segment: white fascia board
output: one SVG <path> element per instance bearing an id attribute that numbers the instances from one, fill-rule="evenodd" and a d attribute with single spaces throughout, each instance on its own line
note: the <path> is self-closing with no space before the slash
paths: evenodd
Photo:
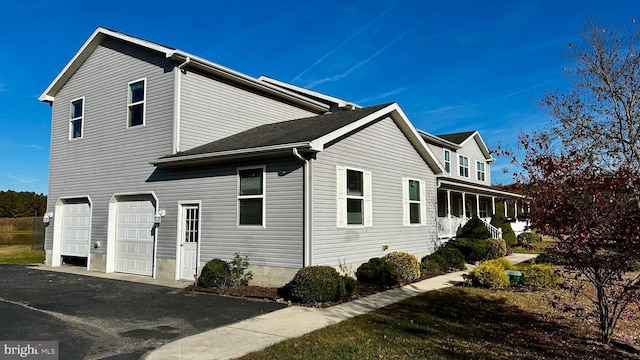
<path id="1" fill-rule="evenodd" d="M 175 50 L 154 43 L 117 32 L 101 27 L 97 27 L 90 37 L 85 42 L 47 88 L 38 98 L 41 102 L 53 102 L 59 89 L 75 72 L 89 56 L 107 36 L 115 38 L 129 42 L 167 54 L 171 53 Z"/>
<path id="2" fill-rule="evenodd" d="M 428 138 L 429 140 L 437 145 L 446 146 L 453 149 L 459 149 L 462 147 L 459 145 L 429 133 L 425 131 L 417 129 L 418 133 L 424 138 Z"/>
<path id="3" fill-rule="evenodd" d="M 526 197 L 522 195 L 508 192 L 494 189 L 490 188 L 486 188 L 472 185 L 459 183 L 458 182 L 450 181 L 444 180 L 446 179 L 439 178 L 438 181 L 441 185 L 442 184 L 459 187 L 482 192 L 495 194 L 496 195 L 501 195 L 511 197 L 524 199 Z"/>
<path id="4" fill-rule="evenodd" d="M 463 146 L 469 141 L 473 138 L 475 140 L 481 151 L 484 155 L 487 162 L 494 162 L 495 160 L 496 159 L 492 158 L 491 154 L 486 144 L 481 137 L 478 131 L 473 131 L 475 132 L 466 139 L 466 140 L 461 143 L 461 146 Z"/>
<path id="5" fill-rule="evenodd" d="M 296 143 L 292 143 L 268 146 L 234 150 L 198 154 L 172 157 L 169 158 L 159 159 L 149 162 L 151 165 L 158 166 L 158 165 L 175 164 L 185 162 L 202 160 L 220 158 L 237 155 L 242 155 L 254 153 L 271 152 L 281 150 L 285 150 L 293 148 L 309 148 L 311 147 L 309 142 L 300 142 Z"/>
<path id="6" fill-rule="evenodd" d="M 167 58 L 182 59 L 191 58 L 191 63 L 197 64 L 212 72 L 231 80 L 259 89 L 266 92 L 286 97 L 298 103 L 301 103 L 319 112 L 325 112 L 329 110 L 329 106 L 318 101 L 311 99 L 305 97 L 277 86 L 261 81 L 250 76 L 213 62 L 192 54 L 180 50 L 176 50 L 167 54 Z"/>
<path id="7" fill-rule="evenodd" d="M 338 107 L 342 107 L 348 105 L 352 105 L 358 108 L 362 108 L 362 106 L 328 95 L 297 86 L 292 84 L 280 81 L 269 77 L 265 75 L 261 75 L 258 80 L 269 84 L 284 88 L 290 89 L 315 97 L 325 99 L 328 101 L 335 103 Z"/>
<path id="8" fill-rule="evenodd" d="M 393 103 L 361 119 L 321 137 L 311 141 L 311 148 L 317 151 L 321 151 L 326 144 L 366 125 L 386 115 L 390 116 L 401 130 L 405 136 L 414 146 L 420 155 L 431 168 L 436 175 L 444 173 L 444 168 L 424 141 L 421 136 L 409 120 L 397 103 Z"/>

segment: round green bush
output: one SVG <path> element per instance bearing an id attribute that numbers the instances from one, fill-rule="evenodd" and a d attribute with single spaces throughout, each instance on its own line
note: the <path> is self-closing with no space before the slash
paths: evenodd
<path id="1" fill-rule="evenodd" d="M 457 248 L 451 247 L 441 247 L 435 252 L 422 258 L 421 263 L 422 268 L 426 270 L 435 272 L 437 271 L 446 272 L 465 269 L 465 264 L 464 255 Z"/>
<path id="2" fill-rule="evenodd" d="M 387 286 L 393 286 L 399 284 L 399 275 L 397 266 L 380 258 L 371 258 L 369 261 L 360 265 L 356 271 L 356 277 L 359 282 L 365 284 L 369 284 Z"/>
<path id="3" fill-rule="evenodd" d="M 550 265 L 542 264 L 535 264 L 530 267 L 523 270 L 523 278 L 521 284 L 529 286 L 533 286 L 541 288 L 550 288 L 554 289 L 561 283 L 561 278 L 556 274 L 554 270 Z"/>
<path id="4" fill-rule="evenodd" d="M 308 303 L 332 301 L 337 301 L 343 299 L 345 295 L 345 284 L 342 277 L 335 268 L 328 266 L 309 266 L 299 270 L 289 284 L 289 291 L 294 300 L 304 303 Z"/>
<path id="5" fill-rule="evenodd" d="M 420 264 L 415 256 L 411 254 L 403 252 L 392 252 L 382 257 L 385 261 L 390 263 L 395 264 L 398 270 L 400 281 L 405 282 L 410 282 L 415 280 L 419 278 L 421 274 Z"/>
<path id="6" fill-rule="evenodd" d="M 506 256 L 507 252 L 507 245 L 505 240 L 501 238 L 488 238 L 487 242 L 490 248 L 488 257 L 491 259 L 495 259 L 500 258 Z"/>
<path id="7" fill-rule="evenodd" d="M 487 241 L 483 239 L 478 239 L 456 238 L 456 239 L 449 241 L 445 244 L 445 247 L 450 247 L 458 249 L 463 255 L 466 262 L 470 262 L 481 261 L 487 259 L 490 251 L 490 247 Z"/>
<path id="8" fill-rule="evenodd" d="M 205 287 L 224 287 L 229 285 L 230 271 L 228 263 L 220 259 L 215 258 L 209 261 L 203 268 L 199 277 L 197 281 L 198 286 Z"/>
<path id="9" fill-rule="evenodd" d="M 476 268 L 470 271 L 469 275 L 465 276 L 465 283 L 471 286 L 493 288 L 509 286 L 509 278 L 503 266 L 500 262 L 491 260 L 493 261 L 486 261 Z"/>
<path id="10" fill-rule="evenodd" d="M 490 224 L 501 229 L 502 231 L 502 237 L 505 241 L 507 245 L 511 247 L 517 244 L 515 233 L 513 230 L 509 221 L 505 216 L 503 212 L 499 211 L 492 217 Z"/>
<path id="11" fill-rule="evenodd" d="M 555 252 L 552 251 L 538 255 L 535 259 L 535 262 L 538 264 L 565 265 L 566 261 L 563 256 Z"/>
<path id="12" fill-rule="evenodd" d="M 514 266 L 508 259 L 504 258 L 497 258 L 499 259 L 494 259 L 487 262 L 491 262 L 499 264 L 505 270 L 515 270 L 515 268 Z"/>
<path id="13" fill-rule="evenodd" d="M 518 243 L 522 243 L 529 244 L 534 242 L 538 242 L 542 240 L 542 236 L 533 231 L 529 232 L 524 232 L 518 235 L 517 237 L 517 241 Z"/>
<path id="14" fill-rule="evenodd" d="M 462 228 L 459 237 L 463 238 L 478 239 L 486 239 L 490 237 L 490 233 L 487 227 L 483 221 L 478 218 L 479 217 L 473 216 Z"/>

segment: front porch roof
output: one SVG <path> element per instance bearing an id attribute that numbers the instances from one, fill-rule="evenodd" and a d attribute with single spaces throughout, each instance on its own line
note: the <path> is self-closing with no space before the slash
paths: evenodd
<path id="1" fill-rule="evenodd" d="M 488 196 L 492 196 L 509 198 L 524 199 L 526 196 L 501 190 L 489 185 L 485 185 L 477 184 L 461 180 L 449 178 L 441 178 L 443 177 L 437 179 L 438 185 L 438 189 L 443 190 L 451 190 L 453 191 L 470 193 Z"/>

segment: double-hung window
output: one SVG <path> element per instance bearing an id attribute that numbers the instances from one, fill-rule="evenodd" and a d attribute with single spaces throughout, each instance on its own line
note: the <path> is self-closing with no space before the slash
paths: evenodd
<path id="1" fill-rule="evenodd" d="M 477 180 L 485 182 L 485 163 L 483 162 L 478 161 L 476 162 L 477 176 Z"/>
<path id="2" fill-rule="evenodd" d="M 265 202 L 265 168 L 264 167 L 242 168 L 238 168 L 238 225 L 251 225 L 264 226 Z"/>
<path id="3" fill-rule="evenodd" d="M 444 149 L 444 164 L 445 170 L 447 174 L 450 174 L 451 170 L 451 155 L 450 150 L 446 149 Z"/>
<path id="4" fill-rule="evenodd" d="M 84 108 L 84 98 L 79 98 L 70 102 L 70 109 L 69 132 L 69 139 L 83 138 L 83 130 Z"/>
<path id="5" fill-rule="evenodd" d="M 372 226 L 372 201 L 371 172 L 337 166 L 337 227 L 358 226 Z"/>
<path id="6" fill-rule="evenodd" d="M 459 155 L 459 175 L 463 177 L 469 177 L 469 158 L 465 156 L 461 155 Z"/>
<path id="7" fill-rule="evenodd" d="M 127 126 L 130 127 L 144 125 L 145 119 L 145 109 L 146 87 L 146 79 L 141 79 L 128 84 L 128 121 Z"/>
<path id="8" fill-rule="evenodd" d="M 425 182 L 420 180 L 404 178 L 402 179 L 403 187 L 403 225 L 422 224 L 426 224 L 426 195 Z"/>

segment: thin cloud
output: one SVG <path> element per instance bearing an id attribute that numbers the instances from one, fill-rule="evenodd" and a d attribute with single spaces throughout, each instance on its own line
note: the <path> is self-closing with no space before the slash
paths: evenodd
<path id="1" fill-rule="evenodd" d="M 382 93 L 366 98 L 355 101 L 355 103 L 366 103 L 382 99 L 388 98 L 388 97 L 402 93 L 411 87 L 401 87 L 396 89 Z"/>
<path id="2" fill-rule="evenodd" d="M 513 92 L 506 95 L 502 98 L 506 98 L 514 96 L 522 93 L 527 92 L 539 87 L 556 81 L 562 79 L 562 77 L 557 77 L 550 80 L 545 81 L 537 84 L 535 84 L 524 89 Z"/>
<path id="3" fill-rule="evenodd" d="M 43 149 L 43 146 L 36 144 L 23 144 L 8 142 L 0 142 L 0 148 L 28 148 L 32 149 L 39 150 Z"/>
<path id="4" fill-rule="evenodd" d="M 295 82 L 301 78 L 305 74 L 323 61 L 328 57 L 334 53 L 348 43 L 353 39 L 380 19 L 386 15 L 398 5 L 403 1 L 398 1 L 375 18 L 357 31 L 348 37 L 342 42 L 337 46 L 322 56 L 317 60 L 310 66 L 294 77 L 290 82 Z"/>

